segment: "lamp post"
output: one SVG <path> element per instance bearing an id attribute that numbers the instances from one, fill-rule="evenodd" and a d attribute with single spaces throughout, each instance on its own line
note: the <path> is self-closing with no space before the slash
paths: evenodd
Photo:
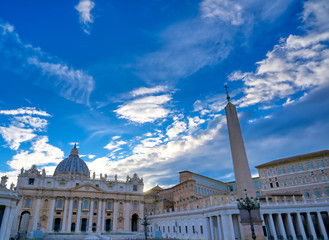
<path id="1" fill-rule="evenodd" d="M 144 228 L 145 240 L 147 240 L 147 226 L 151 224 L 148 222 L 147 215 L 146 216 L 145 214 L 144 219 L 141 219 L 142 223 L 140 224 L 144 226 Z"/>
<path id="2" fill-rule="evenodd" d="M 249 220 L 251 228 L 252 235 L 251 235 L 254 240 L 256 239 L 255 231 L 253 223 L 253 220 L 251 216 L 251 210 L 254 209 L 258 209 L 260 208 L 259 199 L 257 198 L 254 199 L 253 197 L 249 198 L 247 195 L 247 191 L 248 190 L 244 189 L 244 193 L 246 197 L 243 199 L 244 198 L 237 199 L 237 203 L 238 209 L 245 210 L 247 210 L 249 215 Z"/>

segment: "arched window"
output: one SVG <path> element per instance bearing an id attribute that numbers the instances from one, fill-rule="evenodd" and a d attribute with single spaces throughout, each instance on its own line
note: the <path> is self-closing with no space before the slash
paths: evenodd
<path id="1" fill-rule="evenodd" d="M 24 207 L 30 207 L 30 200 L 31 202 L 30 198 L 26 198 Z"/>
<path id="2" fill-rule="evenodd" d="M 74 201 L 73 208 L 76 209 L 77 207 L 77 201 Z"/>
<path id="3" fill-rule="evenodd" d="M 84 200 L 83 204 L 83 208 L 86 209 L 88 208 L 88 200 Z"/>
<path id="4" fill-rule="evenodd" d="M 135 202 L 133 205 L 133 210 L 137 210 L 137 204 Z"/>
<path id="5" fill-rule="evenodd" d="M 108 202 L 107 205 L 107 209 L 111 209 L 111 202 Z"/>
<path id="6" fill-rule="evenodd" d="M 97 202 L 94 202 L 94 209 L 97 209 Z"/>

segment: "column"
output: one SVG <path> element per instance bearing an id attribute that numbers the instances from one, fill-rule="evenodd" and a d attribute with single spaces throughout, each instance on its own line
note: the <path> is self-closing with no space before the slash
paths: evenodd
<path id="1" fill-rule="evenodd" d="M 54 198 L 52 198 L 52 200 L 50 214 L 48 221 L 48 225 L 47 229 L 48 231 L 52 231 L 53 219 L 55 207 L 55 203 L 56 199 Z"/>
<path id="2" fill-rule="evenodd" d="M 210 220 L 210 228 L 211 238 L 210 239 L 214 240 L 215 238 L 213 226 L 214 225 L 213 221 L 213 217 L 211 215 Z"/>
<path id="3" fill-rule="evenodd" d="M 91 199 L 89 211 L 89 223 L 88 232 L 92 232 L 93 217 L 94 201 L 95 200 Z"/>
<path id="4" fill-rule="evenodd" d="M 283 237 L 285 239 L 287 238 L 286 233 L 284 226 L 283 219 L 282 221 L 282 216 L 279 212 L 278 215 L 278 221 L 279 225 L 280 233 Z"/>
<path id="5" fill-rule="evenodd" d="M 310 216 L 310 212 L 307 212 L 307 222 L 309 226 L 310 231 L 313 237 L 313 239 L 317 239 L 317 237 L 314 226 L 311 215 Z"/>
<path id="6" fill-rule="evenodd" d="M 13 207 L 13 204 L 10 208 L 9 218 L 7 226 L 9 227 L 7 228 L 6 228 L 5 232 L 4 239 L 9 239 L 11 233 L 13 220 L 15 215 L 15 204 Z"/>
<path id="7" fill-rule="evenodd" d="M 73 198 L 70 198 L 69 209 L 68 219 L 66 229 L 64 229 L 68 232 L 72 231 L 71 230 L 72 213 L 73 209 Z"/>
<path id="8" fill-rule="evenodd" d="M 206 230 L 207 234 L 206 237 L 207 235 L 207 240 L 211 240 L 211 231 L 210 222 L 210 218 L 208 217 L 206 217 L 206 226 L 207 232 Z M 179 234 L 182 235 L 182 233 Z"/>
<path id="9" fill-rule="evenodd" d="M 65 231 L 63 232 L 67 231 L 67 225 L 66 227 L 67 218 L 68 204 L 68 200 L 66 197 L 64 207 L 63 222 L 61 231 Z"/>
<path id="10" fill-rule="evenodd" d="M 130 231 L 130 223 L 129 225 L 130 221 L 130 201 L 126 201 L 125 204 L 125 210 L 124 225 L 124 230 L 126 231 Z M 140 218 L 143 218 L 143 216 L 140 216 Z"/>
<path id="11" fill-rule="evenodd" d="M 232 214 L 229 214 L 228 217 L 230 229 L 231 235 L 231 239 L 235 239 L 235 236 L 233 223 Z"/>
<path id="12" fill-rule="evenodd" d="M 270 229 L 271 235 L 275 238 L 273 239 L 277 239 L 277 236 L 275 227 L 273 219 L 273 214 L 268 214 L 269 219 Z"/>
<path id="13" fill-rule="evenodd" d="M 287 213 L 287 219 L 288 227 L 289 231 L 293 238 L 293 239 L 297 239 L 297 238 L 293 224 L 292 218 L 290 214 L 291 213 Z"/>
<path id="14" fill-rule="evenodd" d="M 317 216 L 318 220 L 321 233 L 324 237 L 324 239 L 328 239 L 328 237 L 325 227 L 322 217 L 320 212 L 317 212 Z"/>
<path id="15" fill-rule="evenodd" d="M 219 215 L 217 215 L 217 219 L 218 229 L 219 235 L 219 239 L 222 239 L 223 237 L 222 229 L 221 226 L 220 219 Z"/>
<path id="16" fill-rule="evenodd" d="M 5 206 L 5 209 L 3 217 L 0 231 L 0 235 L 1 239 L 5 239 L 6 230 L 8 226 L 8 221 L 9 215 L 11 211 L 11 210 L 10 206 Z"/>
<path id="17" fill-rule="evenodd" d="M 105 227 L 104 226 L 105 222 L 106 208 L 106 199 L 104 199 L 103 202 L 102 218 L 101 223 L 101 232 L 105 231 Z"/>
<path id="18" fill-rule="evenodd" d="M 78 211 L 77 215 L 76 228 L 76 232 L 81 232 L 80 225 L 81 209 L 81 207 L 82 199 L 79 199 L 78 204 Z"/>
<path id="19" fill-rule="evenodd" d="M 144 205 L 143 201 L 139 201 L 139 208 L 140 218 L 143 219 L 144 219 Z M 139 221 L 139 227 L 140 225 L 139 231 L 143 230 L 145 229 L 142 229 L 143 224 L 142 226 L 141 223 L 141 221 Z"/>
<path id="20" fill-rule="evenodd" d="M 306 239 L 306 235 L 303 223 L 301 217 L 300 213 L 297 213 L 297 217 L 298 227 L 300 232 L 299 235 L 300 233 L 303 237 L 303 239 Z"/>
<path id="21" fill-rule="evenodd" d="M 228 230 L 230 229 L 230 225 L 229 227 L 228 222 L 227 215 L 221 215 L 221 218 L 223 226 L 223 239 L 231 239 L 231 236 Z"/>
<path id="22" fill-rule="evenodd" d="M 33 219 L 33 225 L 32 230 L 37 230 L 37 226 L 39 218 L 40 204 L 41 199 L 40 197 L 36 197 L 36 203 Z"/>
<path id="23" fill-rule="evenodd" d="M 103 202 L 100 198 L 98 201 L 98 208 L 97 223 L 97 227 L 96 231 L 99 232 L 100 232 L 101 228 L 101 222 L 102 206 Z"/>
<path id="24" fill-rule="evenodd" d="M 113 213 L 113 231 L 116 231 L 117 229 L 117 225 L 116 227 L 117 223 L 117 200 L 114 200 Z"/>

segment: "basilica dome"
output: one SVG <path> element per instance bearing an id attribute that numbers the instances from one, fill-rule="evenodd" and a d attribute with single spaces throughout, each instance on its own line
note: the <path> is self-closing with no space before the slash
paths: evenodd
<path id="1" fill-rule="evenodd" d="M 74 149 L 73 147 L 70 156 L 65 159 L 58 164 L 55 170 L 54 175 L 54 176 L 59 175 L 68 174 L 75 175 L 79 175 L 88 177 L 90 176 L 88 167 L 87 165 L 79 156 L 78 150 L 75 143 Z"/>

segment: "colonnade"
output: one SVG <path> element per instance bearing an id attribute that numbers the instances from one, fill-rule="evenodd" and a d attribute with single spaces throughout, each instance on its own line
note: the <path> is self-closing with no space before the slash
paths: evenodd
<path id="1" fill-rule="evenodd" d="M 162 236 L 171 238 L 192 239 L 221 240 L 243 239 L 241 220 L 239 211 L 234 203 L 224 205 L 205 207 L 201 209 L 195 209 L 179 211 L 166 212 L 149 216 L 153 232 L 158 230 L 162 232 Z M 327 200 L 321 202 L 315 201 L 311 203 L 307 202 L 298 203 L 278 203 L 261 205 L 260 211 L 263 222 L 263 228 L 266 239 L 277 240 L 294 240 L 319 239 L 328 240 L 329 230 L 329 205 Z M 168 233 L 167 229 L 174 225 L 178 220 L 180 225 L 185 226 L 189 229 L 195 226 L 195 228 L 204 229 L 204 231 L 200 232 L 187 231 L 177 232 L 172 231 Z M 162 229 L 166 230 L 164 233 Z"/>

